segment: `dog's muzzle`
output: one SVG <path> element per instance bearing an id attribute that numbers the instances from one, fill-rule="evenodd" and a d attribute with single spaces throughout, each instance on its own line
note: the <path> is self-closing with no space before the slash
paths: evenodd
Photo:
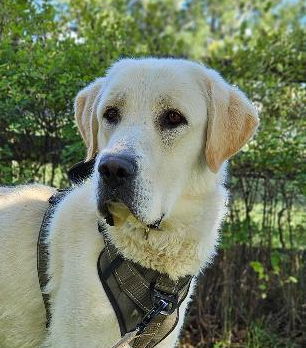
<path id="1" fill-rule="evenodd" d="M 98 193 L 97 197 L 98 203 L 98 208 L 100 212 L 105 218 L 107 222 L 111 225 L 113 224 L 113 214 L 127 217 L 126 210 L 121 208 L 125 206 L 130 213 L 150 229 L 159 229 L 164 216 L 163 213 L 160 218 L 158 218 L 152 221 L 148 220 L 143 212 L 145 212 L 147 208 L 146 204 L 147 202 L 143 200 L 142 193 L 139 187 L 136 183 L 139 169 L 136 160 L 136 158 L 130 155 L 105 155 L 101 157 L 98 167 L 99 176 Z M 113 203 L 121 203 L 121 205 L 117 205 Z"/>
<path id="2" fill-rule="evenodd" d="M 135 202 L 135 183 L 138 171 L 136 160 L 132 155 L 105 155 L 101 157 L 98 167 L 99 177 L 98 202 L 98 207 L 101 213 L 105 216 L 108 210 L 107 206 L 111 202 L 117 202 L 125 204 L 133 213 Z"/>

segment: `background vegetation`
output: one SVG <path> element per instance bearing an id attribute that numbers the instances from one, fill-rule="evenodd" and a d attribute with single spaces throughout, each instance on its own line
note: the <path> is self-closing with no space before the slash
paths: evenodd
<path id="1" fill-rule="evenodd" d="M 184 1 L 164 0 L 104 0 L 47 1 L 43 0 L 1 0 L 0 16 L 0 184 L 15 184 L 35 181 L 57 186 L 67 186 L 66 169 L 84 157 L 85 152 L 73 120 L 72 103 L 78 90 L 96 77 L 101 76 L 112 62 L 122 56 L 165 55 L 185 57 L 200 61 L 217 70 L 230 82 L 240 86 L 256 104 L 261 113 L 261 126 L 255 139 L 231 161 L 229 185 L 232 193 L 230 213 L 224 225 L 221 251 L 214 264 L 201 279 L 181 342 L 183 347 L 302 347 L 305 330 L 306 307 L 303 296 L 306 291 L 305 238 L 303 207 L 305 188 L 305 129 L 306 75 L 306 3 L 300 0 L 188 0 Z"/>

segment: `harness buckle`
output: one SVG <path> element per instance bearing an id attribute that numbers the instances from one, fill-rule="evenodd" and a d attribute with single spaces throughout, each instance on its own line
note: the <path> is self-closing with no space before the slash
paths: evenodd
<path id="1" fill-rule="evenodd" d="M 177 307 L 178 305 L 178 296 L 176 295 L 166 293 L 159 290 L 154 289 L 153 292 L 153 306 L 152 310 L 147 313 L 144 317 L 142 321 L 142 322 L 137 325 L 136 330 L 139 332 L 136 334 L 141 334 L 152 320 L 158 315 L 162 314 L 163 315 L 169 315 L 173 313 Z"/>
<path id="2" fill-rule="evenodd" d="M 178 295 L 176 294 L 172 294 L 166 293 L 162 291 L 155 289 L 154 288 L 153 296 L 153 300 L 154 304 L 160 303 L 162 301 L 167 304 L 165 308 L 159 312 L 161 313 L 159 314 L 168 315 L 169 315 L 173 313 L 177 307 L 178 305 Z"/>
<path id="3" fill-rule="evenodd" d="M 137 325 L 136 329 L 138 332 L 138 334 L 141 334 L 145 329 L 148 325 L 157 315 L 162 314 L 162 312 L 168 305 L 168 303 L 162 299 L 159 300 L 155 302 L 153 308 L 146 314 L 141 322 Z"/>

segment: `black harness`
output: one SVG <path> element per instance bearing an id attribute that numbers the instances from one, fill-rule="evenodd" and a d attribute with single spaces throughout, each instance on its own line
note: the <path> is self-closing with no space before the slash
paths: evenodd
<path id="1" fill-rule="evenodd" d="M 110 240 L 107 234 L 107 225 L 98 223 L 98 228 L 105 242 L 105 247 L 101 252 L 97 262 L 97 270 L 104 289 L 114 310 L 119 324 L 122 337 L 133 333 L 131 346 L 137 348 L 150 348 L 155 346 L 173 331 L 178 321 L 179 315 L 179 307 L 188 294 L 192 276 L 186 276 L 174 281 L 166 274 L 162 274 L 155 270 L 147 268 L 124 258 Z M 47 265 L 49 256 L 47 238 L 49 225 L 57 205 L 71 189 L 65 189 L 57 191 L 49 200 L 49 206 L 45 213 L 39 235 L 37 246 L 37 265 L 39 281 L 46 311 L 46 325 L 48 328 L 51 318 L 49 296 L 45 291 L 48 280 Z M 91 174 L 94 163 L 94 159 L 90 162 L 80 162 L 69 171 L 69 178 L 74 183 L 82 181 Z M 108 224 L 113 219 L 108 216 Z"/>

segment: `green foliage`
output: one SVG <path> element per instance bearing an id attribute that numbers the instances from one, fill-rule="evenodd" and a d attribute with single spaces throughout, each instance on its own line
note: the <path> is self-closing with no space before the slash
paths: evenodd
<path id="1" fill-rule="evenodd" d="M 256 321 L 258 322 L 253 323 L 250 328 L 247 335 L 247 341 L 244 347 L 251 348 L 263 348 L 261 347 L 270 348 L 297 348 L 297 345 L 290 341 L 283 338 L 278 337 L 277 333 L 267 330 L 265 322 Z"/>

